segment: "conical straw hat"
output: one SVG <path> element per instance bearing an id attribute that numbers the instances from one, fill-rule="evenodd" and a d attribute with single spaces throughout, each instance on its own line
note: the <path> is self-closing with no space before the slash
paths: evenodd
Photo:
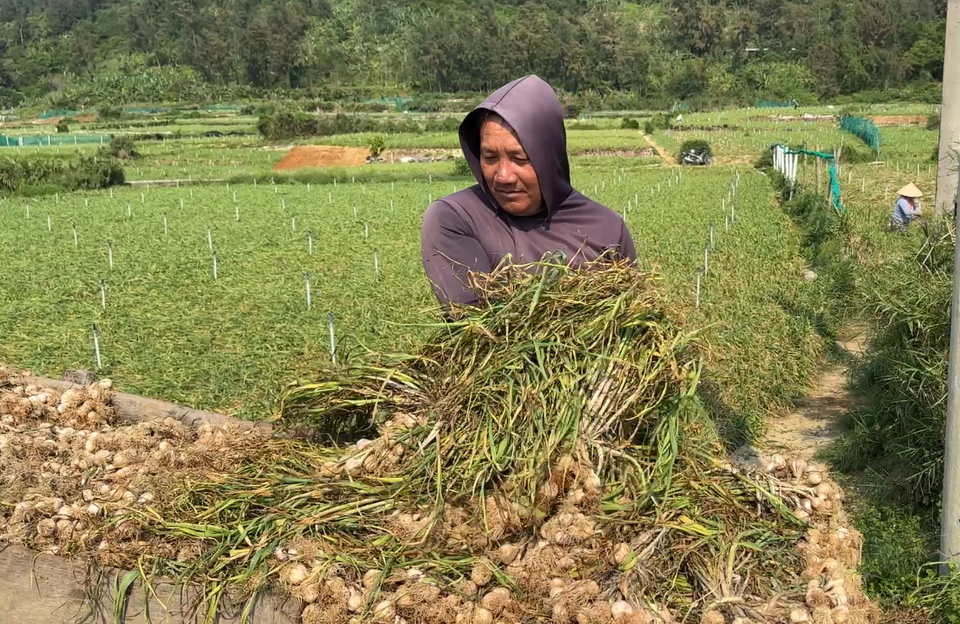
<path id="1" fill-rule="evenodd" d="M 910 198 L 916 198 L 924 196 L 922 192 L 917 186 L 915 186 L 912 182 L 902 188 L 897 192 L 899 196 Z"/>

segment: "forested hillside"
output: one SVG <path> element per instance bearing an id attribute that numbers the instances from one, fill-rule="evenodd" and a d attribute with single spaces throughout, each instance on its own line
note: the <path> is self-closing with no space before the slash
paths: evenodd
<path id="1" fill-rule="evenodd" d="M 945 0 L 666 0 L 656 3 L 603 0 L 183 0 L 0 0 L 0 107 L 41 100 L 50 104 L 94 104 L 106 99 L 115 104 L 158 99 L 210 99 L 294 88 L 315 91 L 359 87 L 369 94 L 391 95 L 407 88 L 420 91 L 483 91 L 519 75 L 534 71 L 566 91 L 628 91 L 648 101 L 697 98 L 712 101 L 826 97 L 909 86 L 912 93 L 929 97 L 942 69 Z"/>

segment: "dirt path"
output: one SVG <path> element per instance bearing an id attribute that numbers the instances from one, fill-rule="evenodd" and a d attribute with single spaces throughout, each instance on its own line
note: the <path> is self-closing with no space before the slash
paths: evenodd
<path id="1" fill-rule="evenodd" d="M 670 165 L 677 165 L 676 159 L 654 141 L 653 137 L 641 132 L 641 135 L 648 145 L 657 153 L 660 158 Z"/>
<path id="2" fill-rule="evenodd" d="M 797 401 L 795 411 L 771 421 L 762 448 L 763 455 L 788 452 L 808 460 L 818 451 L 839 435 L 842 415 L 857 403 L 848 387 L 849 371 L 845 366 L 832 364 L 822 370 L 813 389 Z M 865 347 L 865 338 L 862 330 L 851 330 L 846 338 L 838 341 L 837 345 L 855 357 L 863 354 Z"/>

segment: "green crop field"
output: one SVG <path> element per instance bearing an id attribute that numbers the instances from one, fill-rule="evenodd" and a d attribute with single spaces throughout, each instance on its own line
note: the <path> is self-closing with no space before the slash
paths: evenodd
<path id="1" fill-rule="evenodd" d="M 67 367 L 95 367 L 92 324 L 98 324 L 104 371 L 124 390 L 257 418 L 266 416 L 281 385 L 330 361 L 327 314 L 333 313 L 340 347 L 400 348 L 421 331 L 416 325 L 434 321 L 434 303 L 419 260 L 419 220 L 429 201 L 466 184 L 466 180 L 351 183 L 343 178 L 337 185 L 271 184 L 123 190 L 34 199 L 9 199 L 0 204 L 0 250 L 5 258 L 0 277 L 8 294 L 0 304 L 1 360 L 54 376 Z M 711 325 L 706 335 L 715 351 L 710 369 L 717 380 L 735 380 L 718 391 L 717 401 L 757 426 L 771 404 L 784 401 L 812 366 L 817 352 L 810 327 L 789 318 L 777 301 L 804 297 L 795 234 L 773 202 L 765 178 L 746 169 L 740 176 L 735 224 L 725 233 L 724 208 L 737 174 L 733 169 L 686 171 L 649 169 L 636 160 L 631 168 L 590 158 L 587 165 L 575 168 L 578 187 L 626 215 L 644 262 L 660 266 L 668 298 L 696 324 Z M 715 235 L 709 274 L 702 279 L 702 309 L 694 310 L 696 280 L 712 225 Z M 306 307 L 305 276 L 311 274 L 312 310 Z M 217 256 L 218 279 L 214 280 L 211 241 Z M 104 279 L 106 308 L 102 309 L 99 280 Z M 767 337 L 762 347 L 754 339 L 759 330 Z M 375 275 L 374 248 L 380 273 Z"/>

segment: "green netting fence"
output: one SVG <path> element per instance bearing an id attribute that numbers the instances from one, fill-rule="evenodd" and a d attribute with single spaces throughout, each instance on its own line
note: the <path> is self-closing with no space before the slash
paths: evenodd
<path id="1" fill-rule="evenodd" d="M 856 136 L 865 142 L 879 157 L 880 151 L 880 133 L 878 128 L 871 120 L 859 117 L 843 116 L 840 120 L 840 128 L 844 131 L 848 132 Z"/>
<path id="2" fill-rule="evenodd" d="M 780 149 L 783 156 L 808 155 L 826 161 L 828 165 L 830 200 L 833 207 L 839 214 L 845 214 L 845 208 L 842 202 L 840 183 L 834 154 L 804 149 L 792 149 L 784 144 L 774 146 Z M 779 162 L 775 154 L 775 167 L 789 179 L 795 185 L 797 174 L 795 160 L 792 166 L 785 162 Z"/>
<path id="3" fill-rule="evenodd" d="M 71 134 L 55 135 L 38 135 L 32 136 L 10 137 L 0 134 L 0 147 L 56 147 L 61 146 L 98 144 L 103 145 L 109 144 L 111 139 L 110 135 L 75 135 Z"/>

